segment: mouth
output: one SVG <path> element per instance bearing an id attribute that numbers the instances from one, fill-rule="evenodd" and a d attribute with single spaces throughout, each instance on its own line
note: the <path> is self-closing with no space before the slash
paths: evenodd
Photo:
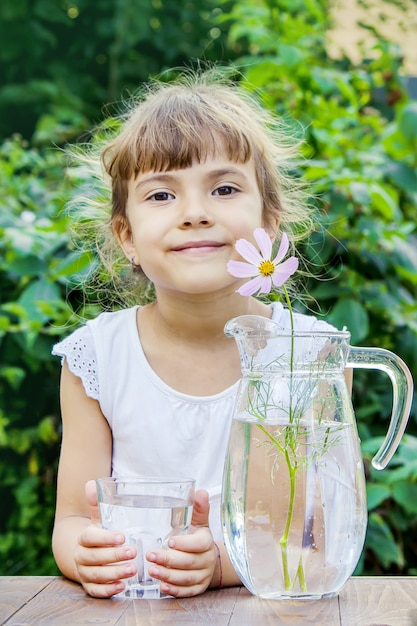
<path id="1" fill-rule="evenodd" d="M 187 242 L 178 246 L 172 249 L 175 252 L 189 251 L 192 252 L 194 251 L 199 252 L 208 252 L 220 248 L 224 246 L 224 244 L 219 242 L 207 240 L 208 241 L 193 241 Z"/>

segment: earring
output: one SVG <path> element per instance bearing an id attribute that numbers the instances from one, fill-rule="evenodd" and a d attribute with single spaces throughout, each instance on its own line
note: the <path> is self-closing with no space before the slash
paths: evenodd
<path id="1" fill-rule="evenodd" d="M 133 271 L 134 271 L 140 266 L 136 265 L 134 256 L 132 256 L 131 259 L 131 266 Z"/>

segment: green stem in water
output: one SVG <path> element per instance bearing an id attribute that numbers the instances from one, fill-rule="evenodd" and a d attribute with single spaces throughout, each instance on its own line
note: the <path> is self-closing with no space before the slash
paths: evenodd
<path id="1" fill-rule="evenodd" d="M 305 578 L 304 569 L 302 559 L 302 555 L 300 555 L 299 563 L 296 574 L 294 583 L 298 576 L 301 591 L 306 593 L 307 589 L 307 586 Z"/>
<path id="2" fill-rule="evenodd" d="M 293 383 L 292 376 L 294 369 L 295 337 L 294 336 L 294 319 L 292 307 L 288 292 L 284 285 L 283 290 L 288 308 L 290 317 L 291 330 L 290 371 L 290 383 L 289 426 L 286 430 L 285 437 L 285 445 L 281 444 L 278 439 L 271 434 L 262 424 L 258 423 L 257 426 L 285 458 L 289 474 L 290 486 L 289 502 L 287 516 L 284 531 L 280 541 L 284 583 L 285 590 L 292 590 L 296 581 L 298 578 L 301 591 L 306 592 L 307 588 L 301 553 L 296 573 L 293 581 L 291 581 L 288 558 L 288 542 L 295 509 L 296 477 L 298 468 L 297 455 L 297 424 L 294 424 L 293 403 Z M 253 412 L 260 419 L 265 419 L 265 416 L 257 415 L 258 411 Z"/>
<path id="3" fill-rule="evenodd" d="M 295 501 L 296 477 L 298 466 L 296 458 L 296 434 L 292 428 L 289 428 L 287 432 L 289 433 L 289 441 L 287 441 L 295 457 L 294 464 L 292 463 L 287 447 L 284 453 L 289 473 L 290 483 L 290 495 L 286 523 L 283 535 L 280 540 L 283 569 L 284 583 L 285 589 L 292 589 L 298 577 L 301 591 L 306 591 L 307 589 L 301 553 L 297 570 L 293 583 L 289 575 L 288 556 L 288 540 L 294 513 Z M 287 289 L 284 284 L 283 289 L 290 316 L 291 333 L 290 368 L 290 393 L 289 416 L 289 424 L 292 425 L 294 417 L 292 404 L 293 396 L 293 383 L 292 376 L 294 369 L 295 337 L 294 336 L 294 319 L 292 306 Z"/>
<path id="4" fill-rule="evenodd" d="M 285 589 L 290 590 L 293 586 L 289 573 L 288 556 L 288 551 L 287 553 L 289 535 L 294 511 L 295 493 L 295 482 L 297 466 L 292 466 L 288 451 L 285 451 L 285 455 L 290 477 L 290 497 L 286 523 L 284 533 L 280 540 L 281 554 L 283 569 L 284 583 Z"/>

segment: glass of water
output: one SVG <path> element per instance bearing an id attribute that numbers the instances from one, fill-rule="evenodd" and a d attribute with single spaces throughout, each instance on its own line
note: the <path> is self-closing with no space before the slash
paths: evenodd
<path id="1" fill-rule="evenodd" d="M 126 544 L 134 546 L 137 550 L 136 564 L 138 573 L 126 581 L 125 590 L 117 595 L 122 597 L 151 599 L 168 597 L 160 591 L 160 581 L 151 577 L 148 573 L 149 563 L 146 559 L 146 552 L 155 549 L 167 549 L 169 539 L 173 536 L 187 533 L 191 522 L 194 498 L 195 480 L 187 478 L 133 477 L 109 477 L 96 480 L 101 525 L 106 529 L 120 531 L 124 534 Z"/>

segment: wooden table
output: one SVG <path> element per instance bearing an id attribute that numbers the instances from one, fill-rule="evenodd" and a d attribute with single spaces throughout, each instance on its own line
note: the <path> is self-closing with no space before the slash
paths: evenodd
<path id="1" fill-rule="evenodd" d="M 9 626 L 78 625 L 100 624 L 126 626 L 151 626 L 155 624 L 192 624 L 213 624 L 217 626 L 263 626 L 269 624 L 303 626 L 311 624 L 321 624 L 327 626 L 417 626 L 417 577 L 361 577 L 351 578 L 338 597 L 317 601 L 268 601 L 253 597 L 243 586 L 208 592 L 195 598 L 154 600 L 94 599 L 87 596 L 80 586 L 59 577 L 0 577 L 0 624 Z"/>

